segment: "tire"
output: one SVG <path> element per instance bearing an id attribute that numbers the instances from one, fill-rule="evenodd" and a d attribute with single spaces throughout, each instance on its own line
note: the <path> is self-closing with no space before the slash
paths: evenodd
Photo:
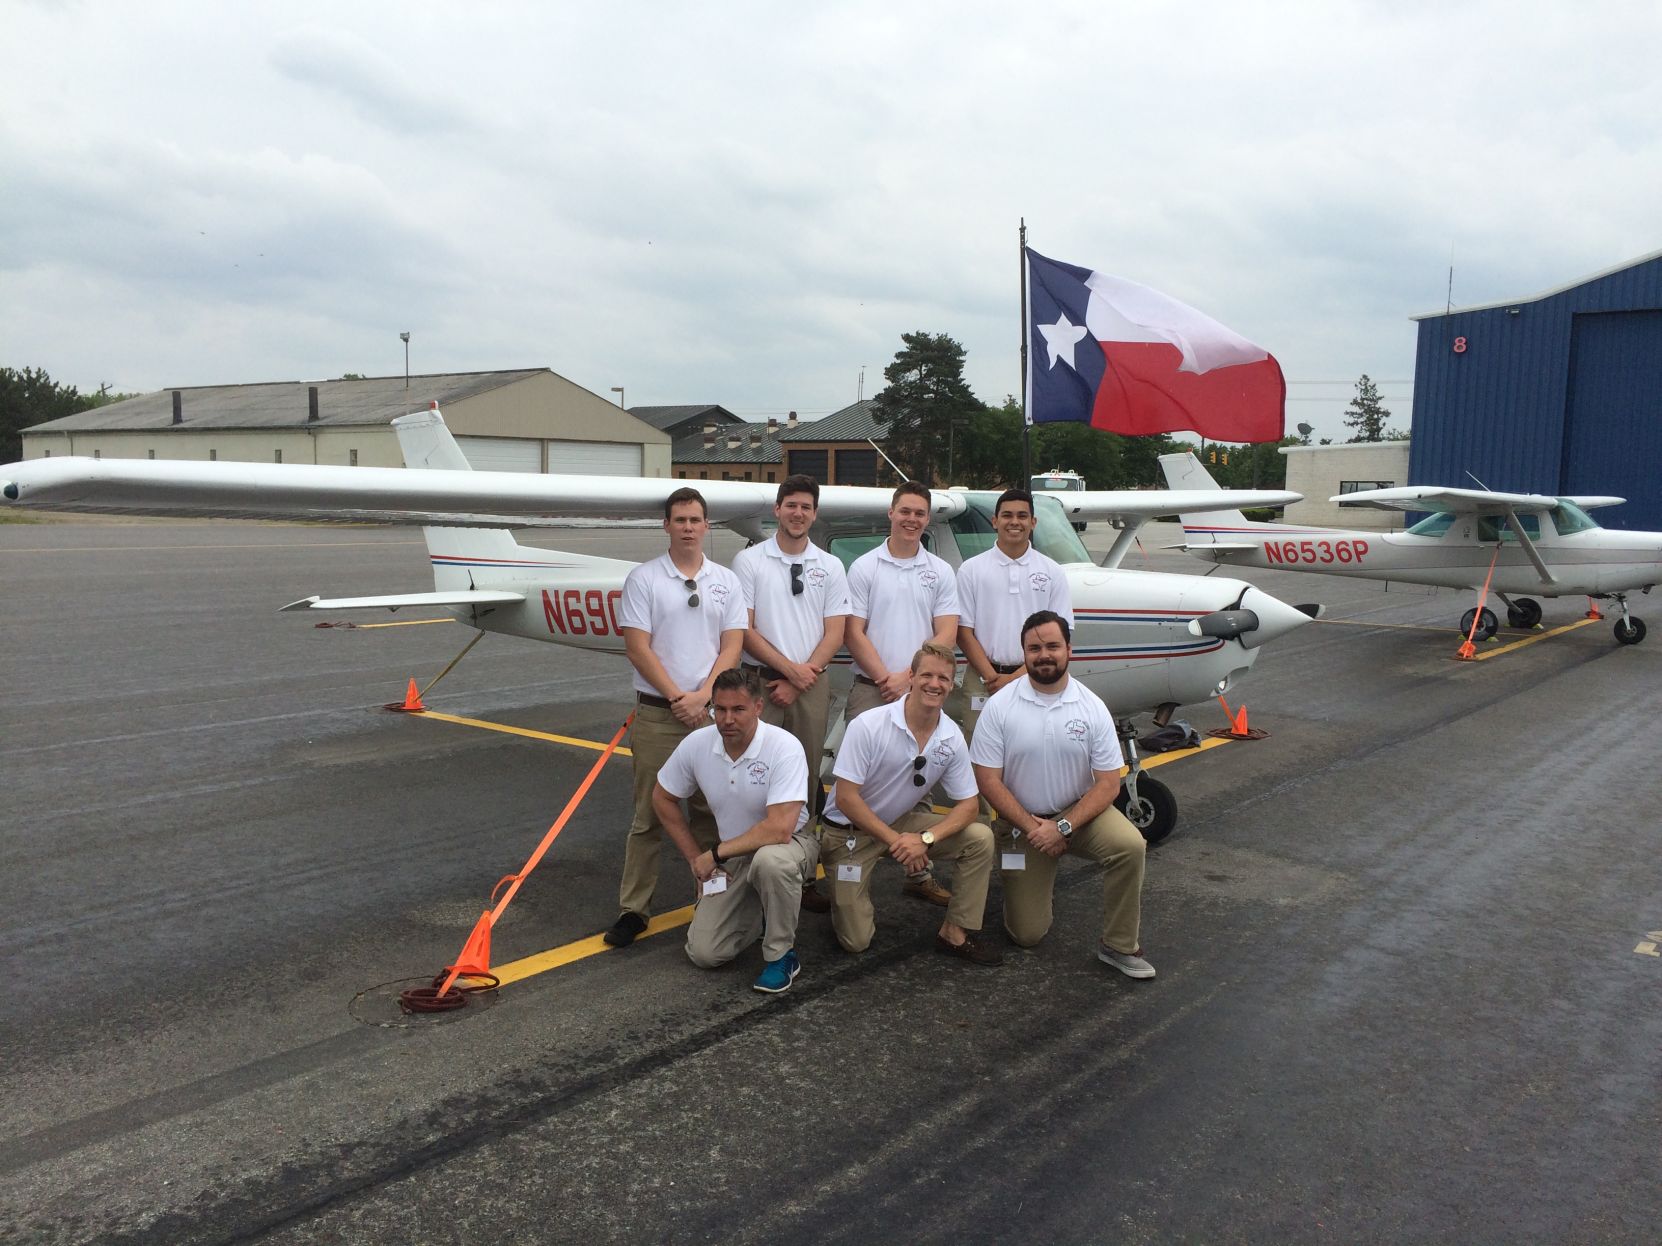
<path id="1" fill-rule="evenodd" d="M 1623 645 L 1635 645 L 1642 641 L 1646 634 L 1646 626 L 1641 619 L 1631 617 L 1626 620 L 1618 620 L 1614 628 L 1614 634 L 1617 642 Z"/>
<path id="2" fill-rule="evenodd" d="M 1542 609 L 1538 601 L 1527 598 L 1520 598 L 1507 609 L 1508 625 L 1516 629 L 1531 629 L 1541 622 Z"/>
<path id="3" fill-rule="evenodd" d="M 1148 846 L 1158 844 L 1171 834 L 1177 824 L 1177 801 L 1168 786 L 1144 773 L 1139 776 L 1137 785 L 1138 801 L 1134 809 L 1128 807 L 1128 793 L 1123 787 L 1113 805 L 1139 830 Z"/>
<path id="4" fill-rule="evenodd" d="M 1475 636 L 1472 632 L 1472 626 L 1477 614 L 1475 608 L 1466 612 L 1461 618 L 1460 629 L 1462 636 L 1471 636 L 1474 641 L 1485 641 L 1493 637 L 1498 630 L 1498 620 L 1493 611 L 1485 607 L 1482 611 Z"/>

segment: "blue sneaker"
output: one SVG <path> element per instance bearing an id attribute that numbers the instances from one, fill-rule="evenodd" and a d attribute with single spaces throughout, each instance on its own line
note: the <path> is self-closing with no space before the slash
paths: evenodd
<path id="1" fill-rule="evenodd" d="M 765 993 L 782 993 L 788 989 L 800 971 L 800 962 L 796 952 L 792 950 L 777 959 L 766 963 L 762 972 L 753 983 L 753 990 Z"/>

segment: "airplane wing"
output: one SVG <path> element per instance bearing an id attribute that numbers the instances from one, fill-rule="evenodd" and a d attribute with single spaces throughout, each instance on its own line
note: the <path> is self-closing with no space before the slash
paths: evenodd
<path id="1" fill-rule="evenodd" d="M 1445 512 L 1456 514 L 1473 514 L 1509 508 L 1522 513 L 1550 511 L 1557 508 L 1560 499 L 1545 495 L 1509 493 L 1456 488 L 1410 486 L 1357 492 L 1332 496 L 1329 501 L 1342 504 L 1408 511 Z"/>
<path id="2" fill-rule="evenodd" d="M 0 467 L 0 496 L 12 506 L 73 512 L 478 527 L 562 526 L 562 521 L 661 520 L 664 500 L 673 489 L 692 483 L 704 495 L 712 523 L 771 522 L 776 485 L 766 483 L 465 471 L 446 469 L 65 458 L 32 460 Z M 827 485 L 821 490 L 820 515 L 829 520 L 881 517 L 887 514 L 891 490 Z M 963 497 L 946 491 L 934 492 L 936 518 L 950 518 L 965 509 Z"/>
<path id="3" fill-rule="evenodd" d="M 1625 498 L 1603 495 L 1586 496 L 1576 495 L 1569 495 L 1567 500 L 1584 510 L 1621 504 L 1625 502 Z"/>
<path id="4" fill-rule="evenodd" d="M 1169 490 L 1142 490 L 1051 492 L 1045 494 L 1060 502 L 1070 517 L 1084 522 L 1105 520 L 1119 522 L 1210 511 L 1284 506 L 1304 499 L 1302 494 L 1284 490 Z"/>

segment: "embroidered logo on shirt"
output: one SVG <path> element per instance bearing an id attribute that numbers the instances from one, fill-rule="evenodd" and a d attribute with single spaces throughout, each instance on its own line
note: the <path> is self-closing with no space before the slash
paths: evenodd
<path id="1" fill-rule="evenodd" d="M 1030 574 L 1029 580 L 1031 587 L 1037 591 L 1043 592 L 1048 590 L 1050 583 L 1050 576 L 1041 570 Z"/>
<path id="2" fill-rule="evenodd" d="M 755 760 L 749 766 L 747 771 L 751 785 L 763 785 L 767 783 L 770 770 L 769 766 L 765 761 Z"/>
<path id="3" fill-rule="evenodd" d="M 942 767 L 948 766 L 955 753 L 955 749 L 950 743 L 943 741 L 936 744 L 931 753 L 935 761 Z"/>
<path id="4" fill-rule="evenodd" d="M 1073 719 L 1066 724 L 1065 731 L 1069 739 L 1076 742 L 1084 742 L 1089 736 L 1089 725 L 1085 720 Z"/>
<path id="5" fill-rule="evenodd" d="M 918 577 L 921 584 L 928 588 L 933 588 L 939 581 L 939 576 L 937 572 L 931 568 L 926 567 L 919 571 Z"/>
<path id="6" fill-rule="evenodd" d="M 827 572 L 821 567 L 812 567 L 805 573 L 804 578 L 808 586 L 817 589 L 823 587 L 828 577 Z"/>
<path id="7" fill-rule="evenodd" d="M 707 596 L 716 606 L 724 606 L 730 594 L 730 588 L 725 583 L 716 583 L 709 586 L 707 590 Z"/>

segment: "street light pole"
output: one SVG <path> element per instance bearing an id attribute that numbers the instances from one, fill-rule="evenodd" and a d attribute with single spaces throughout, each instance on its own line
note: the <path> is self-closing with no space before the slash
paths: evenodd
<path id="1" fill-rule="evenodd" d="M 399 335 L 404 345 L 405 359 L 405 372 L 406 390 L 410 389 L 410 378 L 409 345 L 412 334 L 408 331 L 403 331 Z"/>
<path id="2" fill-rule="evenodd" d="M 615 392 L 619 395 L 618 402 L 620 409 L 625 409 L 624 394 L 624 387 L 621 386 L 611 387 L 611 392 Z"/>

